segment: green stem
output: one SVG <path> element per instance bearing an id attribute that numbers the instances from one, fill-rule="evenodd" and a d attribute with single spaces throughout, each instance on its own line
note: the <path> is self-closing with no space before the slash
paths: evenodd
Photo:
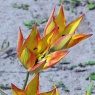
<path id="1" fill-rule="evenodd" d="M 23 90 L 25 90 L 28 80 L 29 76 L 29 72 L 27 72 L 26 78 L 24 83 Z"/>
<path id="2" fill-rule="evenodd" d="M 6 95 L 8 94 L 4 93 L 1 89 L 0 92 L 1 94 L 0 95 Z"/>

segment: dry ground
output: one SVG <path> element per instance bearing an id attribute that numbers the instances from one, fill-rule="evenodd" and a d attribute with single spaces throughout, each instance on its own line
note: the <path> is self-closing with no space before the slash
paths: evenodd
<path id="1" fill-rule="evenodd" d="M 10 42 L 10 47 L 7 49 L 13 49 L 11 53 L 11 50 L 7 55 L 6 53 L 2 56 L 0 58 L 0 84 L 4 84 L 4 85 L 13 83 L 19 87 L 22 87 L 23 83 L 23 82 L 25 79 L 26 71 L 19 61 L 18 60 L 16 54 L 15 56 L 16 51 L 16 47 L 18 32 L 19 27 L 21 27 L 23 31 L 24 36 L 27 37 L 31 30 L 30 30 L 22 23 L 25 21 L 29 21 L 34 19 L 37 21 L 39 21 L 41 19 L 48 18 L 54 6 L 56 5 L 56 9 L 57 11 L 59 7 L 58 4 L 59 0 L 35 0 L 0 0 L 0 44 L 2 45 L 3 40 L 8 39 L 6 40 Z M 76 69 L 70 70 L 68 68 L 73 65 L 78 65 L 78 64 L 90 61 L 95 60 L 95 34 L 95 10 L 88 10 L 87 5 L 86 6 L 84 1 L 83 4 L 75 8 L 75 12 L 77 13 L 72 13 L 71 10 L 65 10 L 66 20 L 67 18 L 67 23 L 78 17 L 83 13 L 85 14 L 85 16 L 76 33 L 86 33 L 93 34 L 93 36 L 73 48 L 69 49 L 70 53 L 65 57 L 63 61 L 61 61 L 58 65 L 54 66 L 54 67 L 42 72 L 41 73 L 40 82 L 41 80 L 41 91 L 47 91 L 51 89 L 54 81 L 55 84 L 61 82 L 69 89 L 70 93 L 70 95 L 82 95 L 80 94 L 84 95 L 85 91 L 87 86 L 90 82 L 84 79 L 92 72 L 95 72 L 95 66 L 86 66 L 85 68 L 81 68 L 79 65 Z M 12 5 L 15 3 L 20 4 L 27 4 L 29 5 L 29 9 L 27 10 L 19 9 L 15 8 L 14 9 Z M 62 89 L 64 88 L 62 84 L 58 89 L 59 89 L 60 95 L 66 95 L 66 92 Z M 42 24 L 39 27 L 41 34 L 46 23 Z M 3 90 L 9 95 L 11 95 L 11 90 Z M 70 64 L 65 64 L 63 63 L 68 63 L 66 62 L 70 62 Z M 95 93 L 92 94 L 95 95 Z M 62 5 L 65 6 L 67 5 Z"/>

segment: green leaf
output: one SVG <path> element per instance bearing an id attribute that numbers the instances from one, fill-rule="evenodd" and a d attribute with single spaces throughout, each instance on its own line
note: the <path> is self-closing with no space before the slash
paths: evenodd
<path id="1" fill-rule="evenodd" d="M 92 81 L 89 86 L 88 85 L 86 92 L 89 94 L 87 95 L 91 95 L 92 89 L 94 83 Z"/>
<path id="2" fill-rule="evenodd" d="M 14 8 L 22 9 L 21 8 L 21 6 L 20 6 L 15 3 L 11 6 Z"/>
<path id="3" fill-rule="evenodd" d="M 95 73 L 92 73 L 88 78 L 87 76 L 86 80 L 92 79 L 90 80 L 95 80 Z"/>
<path id="4" fill-rule="evenodd" d="M 30 20 L 32 21 L 26 21 L 23 23 L 26 27 L 27 26 L 28 29 L 32 29 L 35 23 L 36 23 L 35 20 Z"/>
<path id="5" fill-rule="evenodd" d="M 8 95 L 6 94 L 1 90 L 0 91 L 0 95 Z"/>
<path id="6" fill-rule="evenodd" d="M 91 10 L 95 9 L 95 5 L 91 3 L 89 4 L 88 5 L 88 9 Z"/>
<path id="7" fill-rule="evenodd" d="M 66 87 L 65 87 L 62 89 L 66 92 L 69 92 L 69 89 Z"/>
<path id="8" fill-rule="evenodd" d="M 10 44 L 11 43 L 7 42 L 7 40 L 4 40 L 1 46 L 1 50 L 4 50 L 8 48 Z"/>
<path id="9" fill-rule="evenodd" d="M 48 19 L 44 19 L 39 21 L 38 20 L 38 25 L 42 24 L 48 21 L 46 20 Z"/>
<path id="10" fill-rule="evenodd" d="M 89 61 L 84 64 L 86 65 L 95 65 L 95 61 Z"/>
<path id="11" fill-rule="evenodd" d="M 68 69 L 72 70 L 74 70 L 72 69 L 79 67 L 77 65 L 73 65 Z"/>

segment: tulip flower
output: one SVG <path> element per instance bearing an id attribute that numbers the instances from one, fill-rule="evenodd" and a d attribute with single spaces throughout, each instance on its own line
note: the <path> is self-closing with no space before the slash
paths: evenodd
<path id="1" fill-rule="evenodd" d="M 25 90 L 23 90 L 17 87 L 13 84 L 11 85 L 12 89 L 13 95 L 59 95 L 57 94 L 58 92 L 56 88 L 55 88 L 52 90 L 48 92 L 40 93 L 39 90 L 39 74 L 37 74 L 37 76 L 36 74 L 27 86 Z"/>
<path id="2" fill-rule="evenodd" d="M 21 30 L 21 28 L 19 32 L 18 44 L 17 53 L 18 57 L 25 68 L 28 69 L 29 72 L 36 73 L 43 69 L 48 68 L 56 64 L 57 63 L 69 53 L 66 51 L 57 51 L 50 54 L 45 55 L 45 54 L 48 50 L 50 46 L 50 40 L 52 36 L 52 33 L 49 34 L 42 38 L 41 38 L 36 26 L 35 25 L 32 31 L 26 40 L 24 42 L 24 38 Z M 52 57 L 51 58 L 51 59 L 48 58 Z"/>
<path id="3" fill-rule="evenodd" d="M 53 32 L 54 35 L 53 36 L 51 40 L 51 45 L 50 50 L 52 51 L 53 49 L 53 51 L 57 50 L 61 50 L 70 48 L 77 44 L 83 40 L 91 36 L 93 34 L 75 34 L 75 31 L 82 20 L 84 16 L 84 14 L 78 18 L 67 25 L 66 26 L 66 21 L 65 16 L 62 5 L 61 5 L 57 16 L 54 16 L 55 8 L 53 10 L 48 21 L 46 26 L 44 30 L 44 36 L 45 36 L 50 33 Z"/>
<path id="4" fill-rule="evenodd" d="M 66 21 L 65 16 L 62 5 L 61 5 L 58 13 L 57 16 L 54 16 L 55 8 L 55 6 L 48 21 L 44 30 L 44 35 L 45 36 L 41 37 L 36 25 L 35 25 L 30 33 L 30 34 L 26 40 L 24 42 L 24 38 L 21 29 L 20 29 L 18 41 L 17 55 L 21 62 L 28 71 L 34 72 L 38 72 L 38 70 L 42 70 L 50 67 L 54 65 L 60 61 L 68 52 L 66 51 L 62 51 L 60 50 L 67 49 L 68 49 L 91 36 L 93 34 L 75 34 L 75 31 L 80 23 L 84 16 L 84 14 L 75 20 L 70 23 L 71 24 L 66 25 Z"/>

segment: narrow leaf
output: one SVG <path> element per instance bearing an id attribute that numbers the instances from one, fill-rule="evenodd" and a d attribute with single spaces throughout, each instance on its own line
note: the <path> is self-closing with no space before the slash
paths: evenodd
<path id="1" fill-rule="evenodd" d="M 92 95 L 91 92 L 92 92 L 93 82 L 91 83 L 90 84 L 87 89 L 86 91 L 86 95 Z"/>

